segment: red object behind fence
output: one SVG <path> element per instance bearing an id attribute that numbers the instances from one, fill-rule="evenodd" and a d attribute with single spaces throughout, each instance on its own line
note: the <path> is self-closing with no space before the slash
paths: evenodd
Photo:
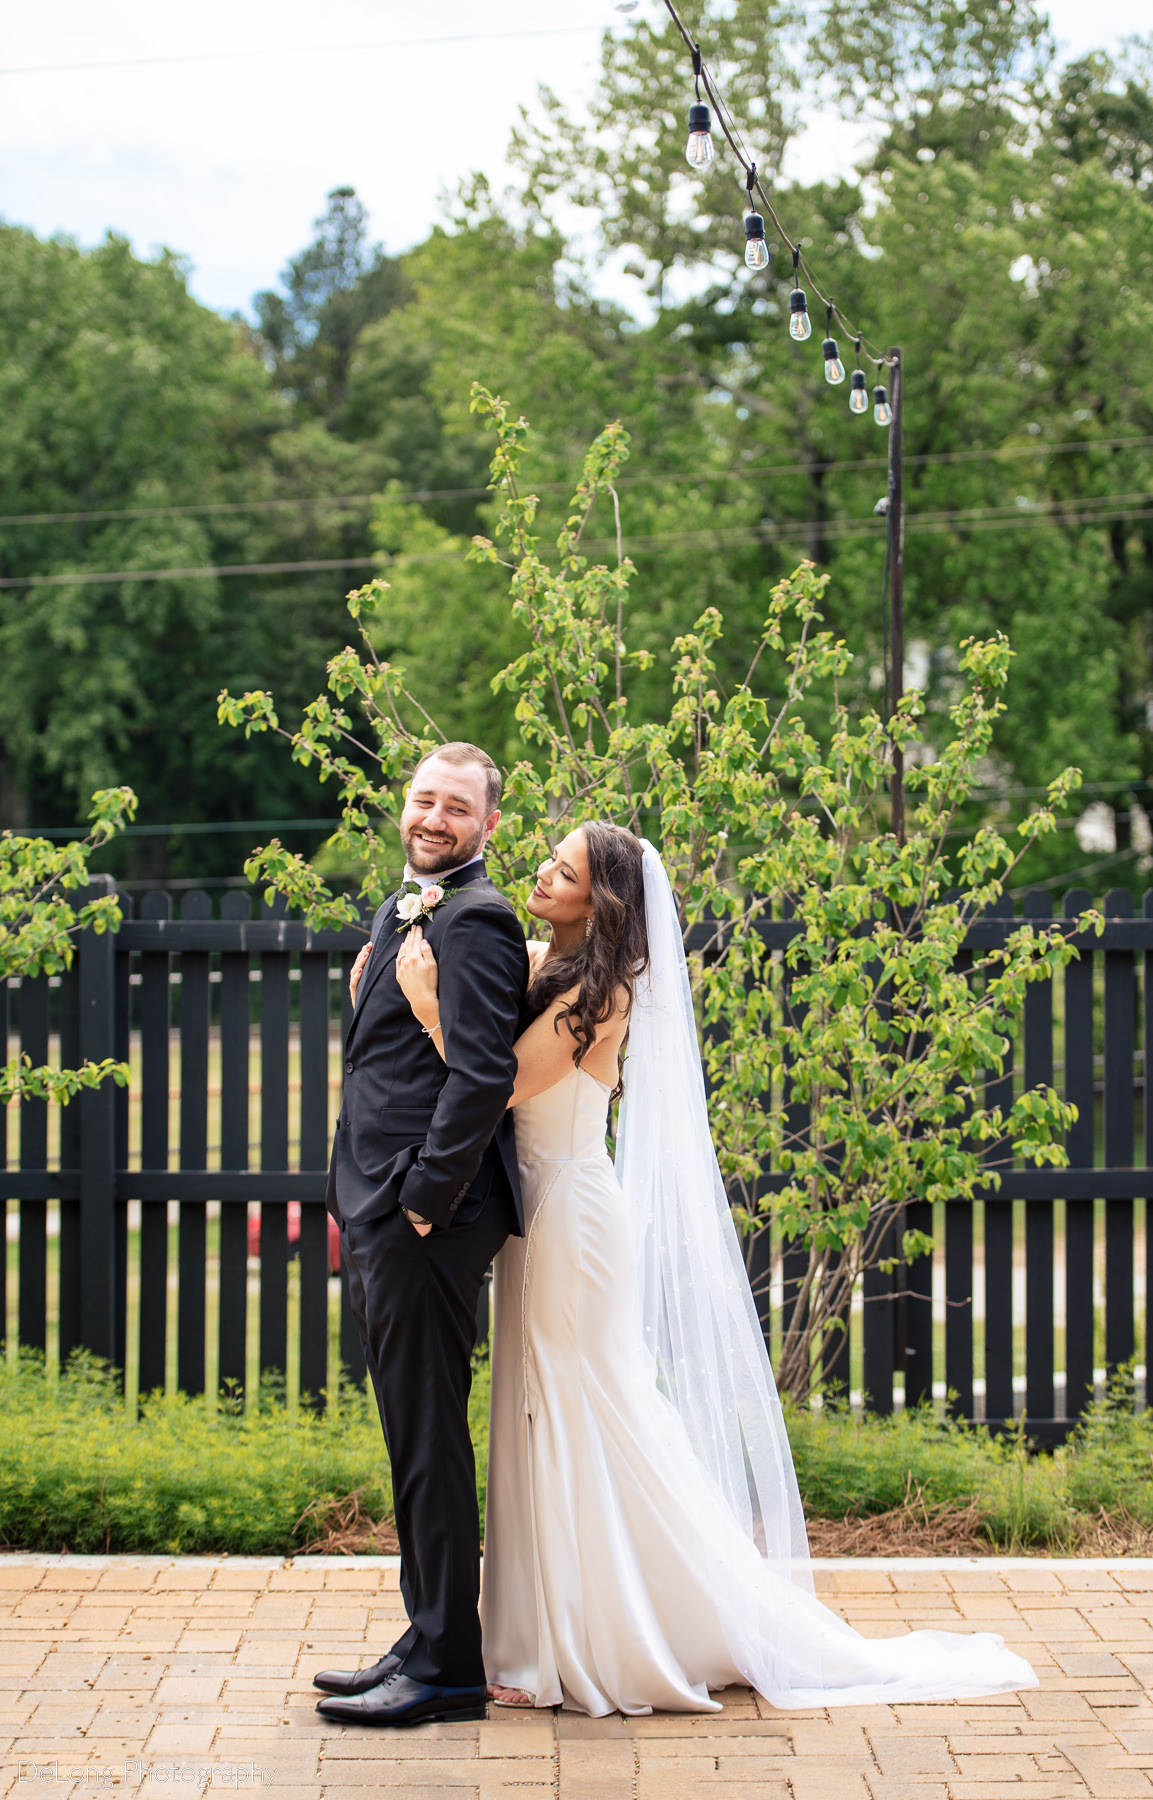
<path id="1" fill-rule="evenodd" d="M 331 1215 L 327 1215 L 329 1274 L 338 1274 L 340 1270 L 340 1230 Z M 287 1202 L 288 1239 L 290 1255 L 298 1249 L 300 1237 L 301 1202 Z M 249 1258 L 260 1258 L 261 1219 L 254 1212 L 248 1217 L 247 1233 Z"/>

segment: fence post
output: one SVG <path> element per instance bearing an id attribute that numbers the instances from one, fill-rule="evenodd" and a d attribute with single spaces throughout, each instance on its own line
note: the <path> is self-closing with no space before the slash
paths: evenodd
<path id="1" fill-rule="evenodd" d="M 98 1356 L 112 1360 L 115 1348 L 115 1174 L 114 1153 L 115 1085 L 110 1079 L 97 1088 L 83 1090 L 78 1100 L 81 1110 L 80 1215 L 80 1310 L 81 1344 Z M 99 1061 L 115 1054 L 114 933 L 84 930 L 78 938 L 80 1059 Z M 89 883 L 88 897 L 110 894 L 115 887 L 111 876 L 96 876 Z"/>

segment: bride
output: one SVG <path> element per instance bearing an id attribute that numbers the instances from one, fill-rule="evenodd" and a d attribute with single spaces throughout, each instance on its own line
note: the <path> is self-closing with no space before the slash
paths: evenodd
<path id="1" fill-rule="evenodd" d="M 996 1635 L 918 1631 L 898 1638 L 866 1639 L 821 1604 L 813 1593 L 803 1515 L 783 1418 L 711 1139 L 689 982 L 675 900 L 657 851 L 618 826 L 592 821 L 572 831 L 543 864 L 527 908 L 552 929 L 548 944 L 532 945 L 531 1022 L 517 1042 L 518 1072 L 513 1099 L 527 1235 L 509 1238 L 496 1259 L 489 1478 L 481 1613 L 490 1693 L 504 1704 L 562 1705 L 592 1714 L 717 1710 L 709 1690 L 747 1684 L 780 1708 L 957 1698 L 1036 1686 L 1035 1672 Z M 414 926 L 397 959 L 397 977 L 419 1021 L 433 1031 L 438 1017 L 436 961 Z M 604 1143 L 627 1032 L 616 1167 Z"/>

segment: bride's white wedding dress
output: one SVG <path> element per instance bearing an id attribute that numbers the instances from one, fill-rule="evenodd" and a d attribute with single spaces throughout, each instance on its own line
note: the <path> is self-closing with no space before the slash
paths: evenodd
<path id="1" fill-rule="evenodd" d="M 622 1143 L 617 1172 L 604 1146 L 608 1090 L 580 1068 L 515 1111 L 527 1235 L 509 1239 L 496 1261 L 488 1498 L 481 1612 L 488 1681 L 595 1715 L 714 1708 L 708 1690 L 747 1683 L 780 1708 L 969 1697 L 1037 1685 L 1032 1668 L 994 1635 L 928 1631 L 865 1639 L 820 1603 L 812 1591 L 795 1481 L 771 1377 L 738 1259 L 736 1288 L 717 1256 L 729 1256 L 727 1207 L 701 1199 L 699 1168 L 675 1208 L 644 1193 L 664 1154 L 693 1161 L 682 1131 L 690 1123 L 697 1153 L 713 1159 L 698 1060 L 699 1112 L 691 1122 L 695 1036 L 682 1044 L 687 1072 L 671 1080 L 667 1059 L 678 1054 L 668 1023 L 679 1005 L 675 991 L 648 1021 L 662 1027 L 659 1059 L 646 1039 L 639 993 L 629 1063 L 637 1084 L 631 1152 Z M 678 1110 L 661 1121 L 658 1095 L 637 1144 L 645 1080 L 659 1071 L 660 1094 Z M 692 1382 L 703 1378 L 721 1411 L 709 1420 Z M 683 1317 L 705 1295 L 704 1324 Z M 732 1317 L 716 1297 L 727 1284 Z"/>

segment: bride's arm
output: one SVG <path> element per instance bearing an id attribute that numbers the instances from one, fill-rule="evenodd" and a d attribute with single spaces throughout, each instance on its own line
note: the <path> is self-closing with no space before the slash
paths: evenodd
<path id="1" fill-rule="evenodd" d="M 507 1105 L 511 1107 L 558 1084 L 571 1071 L 579 1044 L 563 1011 L 577 997 L 576 985 L 567 992 L 557 996 L 540 1016 L 532 1022 L 515 1042 L 518 1067 L 513 1093 Z M 438 974 L 436 960 L 418 925 L 407 930 L 396 960 L 396 977 L 418 1021 L 425 1029 L 443 1061 L 445 1054 L 439 1023 Z M 618 1010 L 596 1030 L 594 1045 L 616 1056 L 627 1026 L 627 1010 Z"/>
<path id="2" fill-rule="evenodd" d="M 438 967 L 434 953 L 425 941 L 420 925 L 412 925 L 405 934 L 395 962 L 396 978 L 415 1016 L 426 1032 L 442 1060 L 446 1060 L 440 1021 L 438 985 Z"/>

